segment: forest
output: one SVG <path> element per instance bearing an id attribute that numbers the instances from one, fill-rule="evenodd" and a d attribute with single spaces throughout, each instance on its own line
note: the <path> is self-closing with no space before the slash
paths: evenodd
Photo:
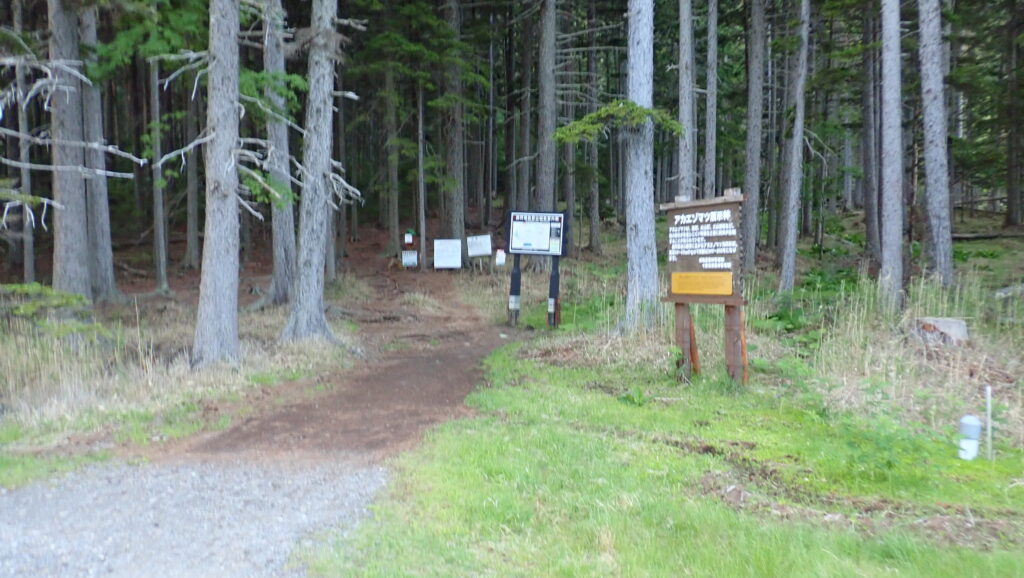
<path id="1" fill-rule="evenodd" d="M 401 231 L 419 229 L 423 264 L 428 236 L 463 238 L 467 229 L 499 229 L 502 210 L 566 210 L 578 224 L 572 250 L 600 252 L 601 223 L 617 223 L 630 238 L 630 311 L 657 291 L 651 208 L 657 202 L 715 197 L 734 187 L 744 192 L 744 265 L 751 272 L 759 261 L 777 269 L 779 291 L 793 290 L 798 237 L 822 246 L 837 215 L 862 211 L 862 258 L 896 308 L 912 274 L 935 274 L 946 286 L 953 282 L 951 243 L 956 215 L 1000 214 L 1008 235 L 1021 225 L 1020 10 L 1015 0 L 1004 2 L 748 2 L 732 5 L 654 2 L 639 19 L 621 1 L 482 2 L 205 2 L 197 0 L 78 2 L 17 0 L 3 11 L 4 249 L 8 279 L 37 280 L 97 302 L 119 298 L 111 247 L 114 242 L 151 242 L 155 292 L 168 292 L 168 269 L 204 267 L 193 362 L 237 359 L 234 269 L 260 238 L 273 237 L 272 303 L 294 302 L 285 338 L 327 334 L 319 308 L 325 279 L 335 278 L 347 241 L 368 225 L 387 228 L 387 254 L 399 251 Z M 602 114 L 626 101 L 676 123 Z M 182 256 L 169 251 L 184 236 Z"/>
<path id="2" fill-rule="evenodd" d="M 3 0 L 0 11 L 0 575 L 479 576 L 1018 576 L 1024 563 L 1024 235 L 1022 200 L 1021 67 L 1024 18 L 1019 0 L 706 0 Z M 729 300 L 673 304 L 673 218 L 665 208 L 735 202 L 738 234 L 730 246 Z M 433 242 L 490 234 L 494 249 L 511 249 L 512 211 L 560 213 L 546 232 L 567 231 L 564 258 L 522 256 L 522 271 L 463 251 L 462 270 L 435 271 Z M 552 304 L 549 282 L 559 270 L 562 293 Z"/>

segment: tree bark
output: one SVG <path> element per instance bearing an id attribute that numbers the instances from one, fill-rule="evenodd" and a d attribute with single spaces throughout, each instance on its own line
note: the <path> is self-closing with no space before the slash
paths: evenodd
<path id="1" fill-rule="evenodd" d="M 592 140 L 587 143 L 587 155 L 590 168 L 589 179 L 589 249 L 596 254 L 602 254 L 603 250 L 601 242 L 600 191 L 599 170 L 599 148 L 596 141 Z M 590 105 L 590 112 L 596 112 L 599 107 L 599 86 L 596 81 L 598 72 L 597 59 L 597 25 L 596 0 L 589 0 L 588 6 L 589 50 L 587 55 L 588 85 L 588 98 Z"/>
<path id="2" fill-rule="evenodd" d="M 208 72 L 210 89 L 207 110 L 207 126 L 216 127 L 213 139 L 204 146 L 205 166 L 220 169 L 207 171 L 205 229 L 199 303 L 192 357 L 193 366 L 202 366 L 222 361 L 237 362 L 239 355 L 237 312 L 239 275 L 239 212 L 237 195 L 238 181 L 234 152 L 238 145 L 239 55 L 237 36 L 239 29 L 239 4 L 231 0 L 210 0 L 209 50 L 212 56 Z"/>
<path id="3" fill-rule="evenodd" d="M 540 36 L 540 51 L 538 69 L 538 149 L 535 211 L 554 211 L 557 156 L 553 136 L 555 129 L 557 114 L 557 107 L 555 95 L 555 51 L 557 27 L 556 0 L 542 0 Z"/>
<path id="4" fill-rule="evenodd" d="M 516 208 L 523 211 L 530 210 L 531 206 L 530 201 L 532 138 L 532 94 L 533 60 L 531 56 L 533 33 L 529 22 L 524 22 L 522 34 L 522 52 L 523 80 L 520 89 L 522 93 L 520 106 L 521 110 L 519 148 L 519 153 L 516 160 L 518 164 L 517 187 L 518 191 L 517 196 Z"/>
<path id="5" fill-rule="evenodd" d="M 878 205 L 879 197 L 878 193 L 877 142 L 876 105 L 875 90 L 876 82 L 875 49 L 865 49 L 863 54 L 864 80 L 862 88 L 862 132 L 861 151 L 863 176 L 862 181 L 867 255 L 870 262 L 877 264 L 881 258 L 881 245 L 879 227 Z M 868 9 L 874 5 L 869 2 L 865 9 L 863 39 L 865 46 L 870 46 L 875 38 L 873 20 Z"/>
<path id="6" fill-rule="evenodd" d="M 654 223 L 653 188 L 653 123 L 649 119 L 640 126 L 629 130 L 626 163 L 627 184 L 626 197 L 627 269 L 627 294 L 624 326 L 628 329 L 647 328 L 653 322 L 659 289 Z M 653 103 L 653 64 L 654 0 L 630 0 L 628 6 L 628 59 L 627 98 L 642 107 L 650 109 Z"/>
<path id="7" fill-rule="evenodd" d="M 187 213 L 186 236 L 186 248 L 183 266 L 188 269 L 197 269 L 200 265 L 199 216 L 199 167 L 200 157 L 196 149 L 186 153 L 186 193 Z M 188 110 L 185 121 L 186 127 L 186 140 L 191 143 L 199 136 L 199 115 L 201 111 L 199 104 L 200 97 L 197 93 L 196 97 L 189 97 Z"/>
<path id="8" fill-rule="evenodd" d="M 326 319 L 323 302 L 326 246 L 330 214 L 328 177 L 331 167 L 334 74 L 333 53 L 333 24 L 337 9 L 337 0 L 314 0 L 311 19 L 313 30 L 308 69 L 309 87 L 307 95 L 305 125 L 306 134 L 303 143 L 303 163 L 304 167 L 298 248 L 298 276 L 289 317 L 282 334 L 282 340 L 289 341 L 312 339 L 335 340 Z"/>
<path id="9" fill-rule="evenodd" d="M 705 137 L 703 193 L 703 198 L 713 198 L 716 194 L 716 155 L 718 80 L 717 75 L 718 53 L 718 0 L 708 0 L 708 21 L 706 78 Z"/>
<path id="10" fill-rule="evenodd" d="M 23 279 L 25 283 L 32 283 L 36 281 L 35 266 L 34 231 L 28 219 L 29 207 L 21 207 L 22 223 Z M 22 194 L 32 195 L 32 190 L 31 170 L 26 166 L 31 162 L 30 151 L 31 143 L 26 139 L 19 139 L 19 160 L 23 166 L 20 170 L 20 190 Z M 14 32 L 19 35 L 23 32 L 24 16 L 24 0 L 14 0 L 13 7 Z M 30 134 L 31 127 L 28 110 L 20 99 L 18 104 L 18 129 L 21 134 Z M 19 95 L 26 95 L 28 89 L 25 68 L 19 64 L 16 68 L 16 86 Z"/>
<path id="11" fill-rule="evenodd" d="M 167 267 L 167 242 L 165 209 L 164 200 L 164 185 L 161 167 L 156 164 L 162 156 L 162 139 L 159 76 L 159 60 L 151 60 L 150 65 L 150 107 L 151 121 L 150 132 L 152 155 L 152 175 L 153 209 L 154 227 L 153 232 L 155 273 L 158 293 L 168 293 L 169 289 Z"/>
<path id="12" fill-rule="evenodd" d="M 270 302 L 276 306 L 290 302 L 295 280 L 296 258 L 296 245 L 294 225 L 294 204 L 289 194 L 285 199 L 271 200 L 273 259 L 273 268 L 270 292 Z M 266 0 L 264 7 L 264 39 L 263 62 L 264 70 L 271 75 L 283 75 L 286 71 L 284 51 L 284 32 L 286 25 L 286 15 L 280 0 Z M 271 184 L 285 193 L 291 193 L 288 126 L 281 120 L 268 114 L 266 127 L 270 149 L 268 161 Z M 273 108 L 282 111 L 286 108 L 284 99 L 272 85 L 265 88 L 264 96 Z"/>
<path id="13" fill-rule="evenodd" d="M 464 158 L 463 84 L 460 66 L 456 63 L 449 63 L 445 75 L 446 92 L 452 100 L 445 114 L 446 125 L 445 134 L 445 156 L 448 185 L 445 190 L 446 202 L 443 233 L 447 238 L 462 239 L 465 235 L 465 189 Z M 446 0 L 445 9 L 447 22 L 456 38 L 461 38 L 461 8 L 458 0 Z M 466 248 L 463 242 L 463 252 L 465 257 Z"/>
<path id="14" fill-rule="evenodd" d="M 86 198 L 88 209 L 89 248 L 92 259 L 90 265 L 93 296 L 97 302 L 118 300 L 121 295 L 116 286 L 112 251 L 107 179 L 105 175 L 96 175 L 86 180 Z M 101 94 L 98 85 L 84 86 L 82 96 L 85 141 L 96 143 L 105 143 L 103 131 L 103 106 Z M 90 52 L 86 62 L 94 61 L 93 51 L 97 42 L 97 6 L 91 6 L 82 10 L 80 24 L 81 42 Z M 103 151 L 89 149 L 85 153 L 86 167 L 103 172 L 106 168 L 106 161 Z"/>
<path id="15" fill-rule="evenodd" d="M 791 92 L 794 109 L 792 135 L 785 141 L 788 149 L 784 166 L 785 178 L 782 193 L 781 260 L 779 292 L 793 291 L 795 279 L 797 234 L 803 171 L 803 140 L 806 96 L 805 92 L 808 69 L 810 14 L 810 0 L 801 0 L 799 30 L 800 44 L 797 54 Z"/>
<path id="16" fill-rule="evenodd" d="M 1021 33 L 1021 18 L 1016 0 L 1007 0 L 1007 11 L 1010 16 L 1007 34 L 1007 94 L 1006 110 L 1007 120 L 1007 161 L 1006 168 L 1007 212 L 1005 222 L 1007 226 L 1020 226 L 1024 221 L 1024 197 L 1021 186 L 1021 173 L 1022 139 L 1020 125 L 1021 91 L 1020 73 L 1019 42 L 1018 37 Z"/>
<path id="17" fill-rule="evenodd" d="M 81 173 L 69 170 L 56 170 L 53 176 L 53 192 L 55 201 L 64 206 L 54 215 L 53 288 L 60 291 L 82 295 L 91 300 L 92 296 L 85 182 Z M 52 119 L 51 132 L 54 140 L 77 143 L 83 141 L 84 135 L 82 112 L 81 83 L 76 77 L 64 71 L 57 70 L 54 79 L 66 90 L 51 100 Z M 50 34 L 49 48 L 51 60 L 78 62 L 79 58 L 78 18 L 64 0 L 48 0 L 48 11 Z M 53 150 L 53 165 L 64 167 L 84 167 L 83 149 L 79 147 L 54 145 Z"/>
<path id="18" fill-rule="evenodd" d="M 899 0 L 881 0 L 882 52 L 882 141 L 881 248 L 880 288 L 884 304 L 892 312 L 902 307 L 903 267 L 903 243 L 902 238 L 904 209 L 903 196 L 903 141 L 901 88 L 900 17 Z"/>
<path id="19" fill-rule="evenodd" d="M 943 285 L 948 286 L 954 282 L 953 274 L 951 228 L 949 200 L 949 179 L 947 159 L 947 124 L 943 72 L 944 57 L 942 43 L 940 0 L 919 0 L 921 76 L 926 184 L 925 191 L 931 249 L 929 253 L 932 261 L 931 266 Z"/>
<path id="20" fill-rule="evenodd" d="M 762 130 L 764 91 L 764 64 L 766 37 L 766 24 L 764 0 L 749 0 L 751 15 L 747 52 L 747 72 L 748 94 L 745 175 L 744 179 L 743 236 L 743 266 L 745 272 L 753 272 L 756 264 L 758 235 L 760 228 L 760 197 Z"/>
<path id="21" fill-rule="evenodd" d="M 396 256 L 400 250 L 399 227 L 399 165 L 398 150 L 397 103 L 398 95 L 396 91 L 394 73 L 393 69 L 389 66 L 385 69 L 384 80 L 385 119 L 387 166 L 387 193 L 388 197 L 387 214 L 388 243 L 385 251 L 388 256 Z"/>
<path id="22" fill-rule="evenodd" d="M 692 201 L 696 196 L 696 125 L 695 102 L 695 69 L 692 6 L 692 0 L 680 0 L 679 5 L 680 16 L 679 31 L 679 114 L 678 119 L 683 131 L 679 138 L 678 195 L 682 201 Z"/>
<path id="23" fill-rule="evenodd" d="M 424 112 L 424 94 L 423 81 L 419 80 L 416 88 L 417 108 L 417 216 L 419 239 L 419 267 L 421 271 L 427 271 L 426 258 L 426 240 L 427 236 L 426 227 L 426 203 L 427 199 L 426 190 L 425 159 Z"/>

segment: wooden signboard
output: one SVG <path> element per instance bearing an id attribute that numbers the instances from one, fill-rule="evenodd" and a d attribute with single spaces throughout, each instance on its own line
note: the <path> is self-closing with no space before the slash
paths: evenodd
<path id="1" fill-rule="evenodd" d="M 742 295 L 741 212 L 743 197 L 738 194 L 690 202 L 663 204 L 660 209 L 669 213 L 667 269 L 669 277 L 668 294 L 664 300 L 675 303 L 677 341 L 683 353 L 681 364 L 685 374 L 699 373 L 700 369 L 695 332 L 689 307 L 690 303 L 720 304 L 725 306 L 725 347 L 727 367 L 730 376 L 737 381 L 747 382 L 747 360 L 742 308 L 745 302 Z"/>

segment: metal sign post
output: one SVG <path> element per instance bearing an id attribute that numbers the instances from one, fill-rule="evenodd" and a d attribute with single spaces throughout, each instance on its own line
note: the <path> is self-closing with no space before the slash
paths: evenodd
<path id="1" fill-rule="evenodd" d="M 569 221 L 565 213 L 551 213 L 510 211 L 506 228 L 508 235 L 508 252 L 514 256 L 509 299 L 509 324 L 513 326 L 517 325 L 521 306 L 521 278 L 520 255 L 545 256 L 552 256 L 552 263 L 549 290 L 547 326 L 557 327 L 560 321 L 559 282 L 560 284 L 559 258 L 566 255 L 566 239 L 572 239 L 567 233 Z"/>

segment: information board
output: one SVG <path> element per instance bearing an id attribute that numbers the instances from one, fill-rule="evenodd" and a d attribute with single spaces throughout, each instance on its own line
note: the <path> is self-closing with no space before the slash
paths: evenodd
<path id="1" fill-rule="evenodd" d="M 434 269 L 462 269 L 462 239 L 434 239 Z"/>
<path id="2" fill-rule="evenodd" d="M 510 232 L 509 254 L 518 254 L 554 256 L 562 256 L 564 243 L 565 214 L 559 213 L 512 212 L 510 218 Z"/>
<path id="3" fill-rule="evenodd" d="M 670 277 L 669 289 L 670 297 L 685 295 L 702 296 L 741 297 L 741 270 L 740 215 L 743 196 L 732 196 L 662 206 L 669 214 L 667 267 Z"/>
<path id="4" fill-rule="evenodd" d="M 467 242 L 468 256 L 471 258 L 489 256 L 491 255 L 492 251 L 491 235 L 487 235 L 471 236 L 467 237 Z"/>

